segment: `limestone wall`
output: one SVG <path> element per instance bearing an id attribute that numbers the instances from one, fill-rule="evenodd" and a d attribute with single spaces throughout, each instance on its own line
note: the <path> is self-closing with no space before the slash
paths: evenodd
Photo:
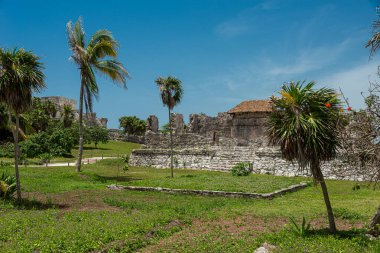
<path id="1" fill-rule="evenodd" d="M 259 142 L 253 142 L 248 146 L 236 146 L 235 140 L 229 139 L 222 139 L 219 145 L 209 145 L 190 148 L 180 148 L 178 147 L 174 149 L 174 165 L 176 168 L 199 169 L 221 171 L 230 171 L 234 165 L 240 162 L 248 162 L 253 164 L 253 173 L 262 174 L 268 174 L 284 176 L 311 176 L 308 170 L 300 170 L 297 164 L 293 164 L 283 159 L 278 148 L 261 146 Z M 151 147 L 138 150 L 134 150 L 130 156 L 130 166 L 145 166 L 157 168 L 170 168 L 170 148 L 155 148 Z M 358 181 L 369 180 L 365 176 L 355 173 L 347 168 L 339 159 L 322 164 L 322 169 L 326 178 L 331 179 L 358 180 Z"/>

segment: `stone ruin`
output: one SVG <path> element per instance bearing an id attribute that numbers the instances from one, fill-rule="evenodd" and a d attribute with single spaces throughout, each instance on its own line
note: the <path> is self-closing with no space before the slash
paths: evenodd
<path id="1" fill-rule="evenodd" d="M 185 126 L 182 114 L 172 114 L 172 118 L 174 157 L 174 164 L 176 168 L 199 169 L 223 171 L 228 171 L 239 162 L 246 162 L 252 164 L 254 173 L 287 176 L 311 176 L 308 170 L 300 170 L 297 164 L 290 163 L 282 158 L 279 147 L 268 146 L 265 136 L 266 121 L 271 109 L 269 101 L 257 100 L 243 102 L 227 112 L 220 113 L 215 117 L 211 117 L 204 114 L 190 114 L 189 123 Z M 147 130 L 142 148 L 131 153 L 130 166 L 143 166 L 159 168 L 170 168 L 170 141 L 169 134 L 160 133 L 158 129 L 158 118 L 152 115 L 147 120 Z M 363 175 L 357 175 L 345 168 L 341 161 L 338 159 L 322 165 L 325 177 L 331 179 L 356 180 L 360 181 L 367 180 Z"/>
<path id="2" fill-rule="evenodd" d="M 54 104 L 57 110 L 57 112 L 55 116 L 56 120 L 60 118 L 64 110 L 64 105 L 68 105 L 72 108 L 74 115 L 74 117 L 77 121 L 79 118 L 79 112 L 77 109 L 77 101 L 74 99 L 67 98 L 62 96 L 49 96 L 47 97 L 42 97 L 40 98 L 42 102 L 50 101 Z M 101 126 L 107 128 L 108 119 L 106 118 L 97 118 L 97 117 L 96 113 L 92 112 L 93 113 L 84 113 L 84 117 L 83 117 L 85 122 L 88 126 L 92 126 L 96 125 Z"/>

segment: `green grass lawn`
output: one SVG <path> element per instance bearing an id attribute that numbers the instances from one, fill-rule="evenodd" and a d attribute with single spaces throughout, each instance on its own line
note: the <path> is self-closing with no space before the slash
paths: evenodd
<path id="1" fill-rule="evenodd" d="M 124 185 L 141 186 L 158 187 L 182 189 L 207 190 L 258 193 L 267 193 L 296 184 L 307 181 L 308 179 L 301 177 L 275 177 L 268 175 L 262 175 L 252 174 L 248 176 L 236 177 L 226 172 L 206 171 L 179 169 L 174 169 L 174 178 L 169 177 L 170 173 L 170 169 L 138 168 L 132 167 L 126 174 L 132 180 L 118 183 Z"/>
<path id="2" fill-rule="evenodd" d="M 117 157 L 118 156 L 128 154 L 134 149 L 138 149 L 140 146 L 140 144 L 126 142 L 110 141 L 104 144 L 100 142 L 95 149 L 94 144 L 84 144 L 83 158 L 85 158 L 107 156 Z M 76 159 L 78 152 L 78 147 L 74 147 L 71 151 L 71 154 L 66 157 L 54 157 L 50 162 L 72 162 Z M 27 159 L 27 162 L 31 164 L 36 164 L 40 163 L 41 159 L 39 158 L 35 158 L 31 159 Z M 0 161 L 7 162 L 14 162 L 14 158 L 1 158 L 0 156 Z"/>
<path id="3" fill-rule="evenodd" d="M 380 241 L 370 241 L 364 237 L 362 229 L 372 216 L 380 203 L 380 192 L 361 184 L 360 190 L 353 190 L 354 182 L 331 180 L 327 182 L 340 233 L 336 235 L 329 235 L 324 229 L 328 224 L 321 189 L 313 186 L 270 200 L 195 196 L 154 192 L 141 192 L 124 190 L 114 191 L 106 189 L 106 185 L 114 183 L 129 185 L 160 186 L 179 188 L 188 188 L 243 191 L 265 192 L 302 181 L 305 178 L 288 178 L 263 175 L 254 175 L 247 177 L 234 177 L 229 173 L 186 170 L 175 170 L 175 180 L 169 179 L 169 170 L 142 168 L 131 168 L 126 172 L 122 171 L 123 164 L 121 160 L 104 160 L 95 165 L 84 165 L 82 173 L 76 173 L 74 168 L 21 168 L 21 179 L 24 201 L 22 207 L 16 208 L 9 202 L 0 202 L 0 252 L 189 252 L 252 252 L 264 242 L 276 245 L 279 252 L 380 252 Z M 299 222 L 303 216 L 312 223 L 313 229 L 309 235 L 301 237 L 284 227 L 291 216 L 296 217 Z M 0 171 L 13 172 L 12 168 L 1 167 Z M 119 149 L 128 150 L 124 147 Z"/>

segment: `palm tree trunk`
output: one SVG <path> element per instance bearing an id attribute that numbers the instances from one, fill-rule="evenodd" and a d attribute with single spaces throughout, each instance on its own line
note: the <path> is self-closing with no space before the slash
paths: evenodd
<path id="1" fill-rule="evenodd" d="M 173 136 L 172 129 L 171 112 L 170 107 L 168 107 L 169 109 L 169 122 L 170 138 L 170 157 L 171 161 L 170 164 L 171 178 L 175 177 L 174 176 L 173 169 Z"/>
<path id="2" fill-rule="evenodd" d="M 15 128 L 11 127 L 14 139 L 14 149 L 15 169 L 16 182 L 17 196 L 17 201 L 19 205 L 21 202 L 21 189 L 20 185 L 19 166 L 19 153 L 20 155 L 19 147 L 19 143 L 18 145 L 19 140 L 19 136 L 18 132 L 19 128 L 19 116 L 20 115 L 16 114 L 16 126 Z M 11 113 L 8 110 L 9 124 L 12 125 Z"/>
<path id="3" fill-rule="evenodd" d="M 380 206 L 379 206 L 376 213 L 372 219 L 370 224 L 369 227 L 370 228 L 369 233 L 375 236 L 378 236 L 380 232 L 379 226 L 380 224 Z"/>
<path id="4" fill-rule="evenodd" d="M 83 152 L 83 145 L 84 141 L 83 136 L 83 109 L 84 89 L 84 77 L 82 72 L 81 74 L 81 86 L 80 91 L 79 110 L 79 142 L 78 157 L 76 171 L 79 172 L 81 171 L 82 160 Z"/>
<path id="5" fill-rule="evenodd" d="M 318 161 L 312 161 L 311 164 L 312 167 L 313 165 L 312 171 L 316 172 L 317 177 L 317 181 L 320 183 L 323 194 L 324 199 L 328 215 L 329 223 L 329 228 L 331 233 L 335 233 L 337 232 L 334 218 L 333 211 L 331 205 L 327 188 L 322 171 L 321 170 L 320 165 Z"/>

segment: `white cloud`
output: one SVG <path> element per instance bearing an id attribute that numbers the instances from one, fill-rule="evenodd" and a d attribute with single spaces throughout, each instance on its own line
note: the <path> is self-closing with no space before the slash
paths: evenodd
<path id="1" fill-rule="evenodd" d="M 319 83 L 337 89 L 341 88 L 344 94 L 349 100 L 350 105 L 356 108 L 362 108 L 364 105 L 363 96 L 362 98 L 361 92 L 366 92 L 369 87 L 369 81 L 377 79 L 377 71 L 378 63 L 371 61 L 357 66 L 350 69 L 344 70 L 340 72 L 325 76 Z"/>
<path id="2" fill-rule="evenodd" d="M 243 23 L 237 22 L 225 22 L 221 24 L 216 28 L 216 32 L 220 35 L 226 37 L 234 37 L 238 35 L 242 34 L 248 31 L 249 30 L 249 26 Z"/>
<path id="3" fill-rule="evenodd" d="M 259 11 L 268 11 L 272 10 L 276 8 L 276 4 L 271 0 L 266 0 L 250 8 L 245 9 L 239 12 L 235 17 L 223 22 L 216 27 L 216 33 L 223 37 L 234 37 L 246 33 L 250 31 L 254 28 L 254 20 L 255 14 Z"/>
<path id="4" fill-rule="evenodd" d="M 341 57 L 348 48 L 351 41 L 348 39 L 343 41 L 335 46 L 323 47 L 304 49 L 299 51 L 298 55 L 295 60 L 292 64 L 287 65 L 283 61 L 280 66 L 273 66 L 268 72 L 268 74 L 273 75 L 290 75 L 301 74 L 316 70 L 322 69 L 324 68 Z"/>

